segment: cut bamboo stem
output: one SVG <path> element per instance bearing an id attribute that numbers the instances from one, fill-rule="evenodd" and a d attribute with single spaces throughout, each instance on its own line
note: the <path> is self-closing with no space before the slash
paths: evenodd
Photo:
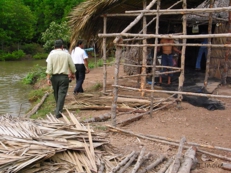
<path id="1" fill-rule="evenodd" d="M 140 167 L 143 162 L 142 161 L 144 156 L 145 148 L 146 147 L 143 147 L 140 153 L 136 163 L 131 173 L 136 173 L 137 171 Z"/>
<path id="2" fill-rule="evenodd" d="M 164 161 L 165 158 L 166 160 L 166 156 L 162 155 L 163 156 L 159 156 L 161 157 L 156 160 L 156 161 L 149 165 L 142 171 L 139 173 L 145 173 L 153 169 L 162 162 Z"/>
<path id="3" fill-rule="evenodd" d="M 231 164 L 229 163 L 222 163 L 221 169 L 222 167 L 222 169 L 231 171 Z"/>
<path id="4" fill-rule="evenodd" d="M 170 169 L 169 173 L 177 173 L 179 169 L 181 164 L 182 153 L 184 146 L 185 141 L 186 143 L 186 139 L 187 138 L 183 137 L 182 138 L 179 145 L 178 151 L 174 160 L 171 168 Z"/>
<path id="5" fill-rule="evenodd" d="M 122 173 L 126 171 L 128 168 L 134 161 L 137 157 L 138 155 L 138 153 L 135 153 L 125 165 L 120 169 L 118 173 Z"/>
<path id="6" fill-rule="evenodd" d="M 165 173 L 165 172 L 169 167 L 172 163 L 173 162 L 173 158 L 170 158 L 164 166 L 164 167 L 160 169 L 157 173 Z"/>
<path id="7" fill-rule="evenodd" d="M 195 162 L 196 148 L 194 147 L 190 147 L 186 152 L 184 158 L 180 167 L 178 173 L 190 173 L 191 168 Z"/>
<path id="8" fill-rule="evenodd" d="M 137 154 L 135 153 L 137 152 L 133 151 L 124 159 L 115 167 L 111 170 L 112 171 L 108 173 L 115 173 L 117 171 L 130 160 L 131 157 L 132 159 L 133 155 Z"/>

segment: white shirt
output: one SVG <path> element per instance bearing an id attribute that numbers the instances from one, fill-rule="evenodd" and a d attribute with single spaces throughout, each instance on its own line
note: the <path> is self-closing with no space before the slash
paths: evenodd
<path id="1" fill-rule="evenodd" d="M 86 53 L 82 48 L 78 47 L 76 47 L 76 48 L 72 50 L 71 55 L 72 59 L 75 65 L 76 64 L 84 64 L 84 59 L 88 58 L 88 57 Z"/>

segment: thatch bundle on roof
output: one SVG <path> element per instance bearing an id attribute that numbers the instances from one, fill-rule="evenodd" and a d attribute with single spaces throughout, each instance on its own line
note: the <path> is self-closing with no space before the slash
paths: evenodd
<path id="1" fill-rule="evenodd" d="M 187 19 L 189 23 L 196 24 L 204 24 L 208 23 L 208 21 L 209 13 L 204 12 L 204 13 L 195 14 L 187 15 Z M 216 12 L 212 13 L 213 17 L 213 22 L 216 23 L 222 21 L 228 21 L 228 12 L 226 11 L 222 12 Z M 223 7 L 228 7 L 229 5 L 229 0 L 215 0 L 214 3 L 214 8 Z M 209 8 L 210 5 L 210 1 L 206 0 L 200 4 L 197 8 Z"/>
<path id="2" fill-rule="evenodd" d="M 72 47 L 75 43 L 76 39 L 80 38 L 88 40 L 93 38 L 97 38 L 99 33 L 103 33 L 103 16 L 109 14 L 123 14 L 127 11 L 132 10 L 143 10 L 143 2 L 139 0 L 140 1 L 134 0 L 88 0 L 75 7 L 69 16 L 69 24 L 71 28 L 72 32 L 71 41 Z M 136 16 L 117 16 L 113 17 L 107 17 L 107 33 L 119 33 L 134 20 Z M 165 22 L 164 28 L 166 28 L 166 22 L 171 22 L 177 19 L 176 15 L 164 15 L 161 17 L 161 21 Z M 161 9 L 166 9 L 178 1 L 176 0 L 161 0 Z M 187 0 L 187 4 L 188 8 L 194 8 L 201 3 L 201 0 Z M 132 28 L 130 32 L 138 33 L 141 28 L 141 24 L 140 27 L 136 27 Z M 147 32 L 154 33 L 153 28 L 155 27 L 150 27 L 151 30 Z M 181 22 L 181 14 L 178 17 L 178 22 Z M 182 8 L 180 3 L 175 8 Z M 148 5 L 152 0 L 147 0 Z M 107 39 L 108 44 L 112 40 Z M 156 4 L 155 6 L 151 9 L 156 9 Z M 149 21 L 154 17 L 149 17 Z"/>

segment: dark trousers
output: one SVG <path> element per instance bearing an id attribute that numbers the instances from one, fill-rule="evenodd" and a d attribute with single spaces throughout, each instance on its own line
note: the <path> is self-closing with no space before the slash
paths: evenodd
<path id="1" fill-rule="evenodd" d="M 56 103 L 56 107 L 55 114 L 56 116 L 60 114 L 60 112 L 62 112 L 64 105 L 66 95 L 68 90 L 69 84 L 69 80 L 68 75 L 60 74 L 58 75 L 52 75 L 51 79 L 52 85 L 54 92 L 54 96 Z"/>
<path id="2" fill-rule="evenodd" d="M 173 66 L 173 54 L 162 54 L 161 65 L 164 66 Z M 164 68 L 163 68 L 162 72 L 168 71 L 168 69 Z M 173 74 L 169 74 L 166 76 L 173 76 Z M 165 76 L 167 75 L 163 75 L 161 76 Z"/>
<path id="3" fill-rule="evenodd" d="M 83 87 L 82 89 L 82 85 L 85 79 L 85 72 L 86 70 L 84 64 L 75 64 L 76 70 L 75 74 L 76 80 L 76 87 L 75 85 L 74 93 L 80 93 L 84 92 Z"/>

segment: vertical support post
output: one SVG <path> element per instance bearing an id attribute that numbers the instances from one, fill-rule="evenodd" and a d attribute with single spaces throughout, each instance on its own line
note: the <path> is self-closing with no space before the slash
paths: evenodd
<path id="1" fill-rule="evenodd" d="M 155 38 L 154 56 L 153 59 L 152 75 L 152 82 L 151 89 L 154 90 L 154 85 L 156 72 L 156 68 L 157 52 L 158 42 L 158 38 Z M 158 12 L 160 9 L 160 0 L 158 0 L 157 3 L 157 7 L 156 22 L 155 34 L 159 34 L 159 18 L 160 14 Z M 152 117 L 153 109 L 153 104 L 154 94 L 155 93 L 151 92 L 150 110 L 150 117 Z"/>
<path id="2" fill-rule="evenodd" d="M 120 46 L 116 46 L 115 60 L 115 64 L 114 79 L 114 85 L 118 85 L 119 73 L 120 61 L 122 53 L 122 47 Z M 112 126 L 116 126 L 116 111 L 117 107 L 118 91 L 118 87 L 114 87 L 113 90 L 113 97 L 111 109 L 111 116 Z M 119 42 L 121 41 L 120 39 Z"/>
<path id="3" fill-rule="evenodd" d="M 183 42 L 181 58 L 181 72 L 179 78 L 179 82 L 178 91 L 183 91 L 183 87 L 185 76 L 185 58 L 186 42 L 188 40 L 184 39 L 183 38 Z M 183 35 L 186 35 L 187 33 L 187 21 L 185 13 L 183 16 L 182 27 L 183 25 Z M 178 94 L 178 107 L 181 107 L 181 101 L 183 98 L 182 94 Z M 183 4 L 182 5 L 183 9 L 187 9 L 187 0 L 183 0 Z"/>
<path id="4" fill-rule="evenodd" d="M 225 59 L 224 66 L 224 70 L 222 74 L 222 84 L 226 85 L 227 84 L 227 80 L 226 82 L 228 75 L 228 59 L 230 55 L 230 48 L 228 47 L 226 48 Z M 228 27 L 228 32 L 231 33 L 231 11 L 229 11 Z M 227 37 L 226 44 L 231 44 L 231 38 L 229 37 Z M 231 0 L 230 1 L 229 6 L 231 6 Z"/>
<path id="5" fill-rule="evenodd" d="M 107 77 L 107 71 L 106 56 L 106 37 L 104 37 L 103 40 L 103 46 L 102 44 L 103 48 L 102 46 L 103 52 L 103 63 L 104 61 L 103 68 L 103 93 L 106 93 L 106 89 Z M 107 19 L 106 14 L 103 18 L 104 24 L 103 33 L 106 34 L 107 23 Z"/>
<path id="6" fill-rule="evenodd" d="M 208 51 L 206 61 L 206 70 L 204 82 L 204 87 L 206 90 L 208 82 L 209 70 L 210 63 L 211 53 L 211 47 L 208 47 Z M 213 21 L 212 15 L 214 14 L 210 13 L 209 12 L 209 16 L 208 29 L 208 34 L 212 34 L 212 19 Z M 214 0 L 210 0 L 210 8 L 213 8 L 215 0 L 214 2 Z M 208 44 L 211 44 L 211 38 L 208 38 Z"/>
<path id="7" fill-rule="evenodd" d="M 147 47 L 145 46 L 143 47 L 142 58 L 142 66 L 141 75 L 142 73 L 141 80 L 141 89 L 146 89 L 146 74 L 145 76 L 146 72 L 147 58 Z M 147 29 L 146 24 L 147 26 L 147 20 L 145 14 L 143 17 L 143 34 L 147 34 Z M 147 4 L 146 0 L 143 0 L 143 9 L 146 9 Z M 147 40 L 145 38 L 143 41 L 144 46 L 145 45 L 147 44 Z M 141 93 L 141 96 L 144 96 L 145 92 L 143 90 Z"/>

